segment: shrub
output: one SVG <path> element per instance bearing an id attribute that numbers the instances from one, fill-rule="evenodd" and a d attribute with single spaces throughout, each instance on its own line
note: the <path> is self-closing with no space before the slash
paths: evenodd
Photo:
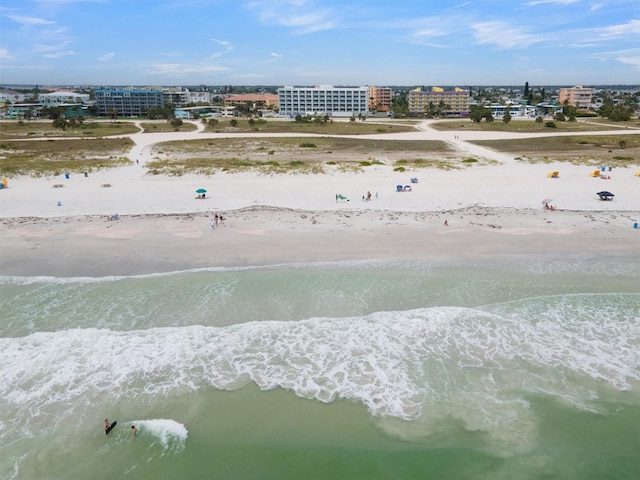
<path id="1" fill-rule="evenodd" d="M 317 148 L 316 144 L 307 142 L 300 144 L 300 147 L 305 148 Z"/>
<path id="2" fill-rule="evenodd" d="M 556 123 L 553 121 L 548 121 L 546 122 L 545 122 L 544 126 L 548 128 L 557 128 Z"/>

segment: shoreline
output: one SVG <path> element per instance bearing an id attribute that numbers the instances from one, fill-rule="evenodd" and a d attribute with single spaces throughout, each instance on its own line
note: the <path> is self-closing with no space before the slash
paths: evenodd
<path id="1" fill-rule="evenodd" d="M 109 221 L 99 215 L 46 218 L 7 218 L 0 220 L 3 226 L 3 253 L 0 259 L 0 274 L 8 276 L 96 277 L 141 275 L 204 268 L 224 268 L 369 260 L 470 258 L 487 258 L 504 256 L 575 255 L 640 255 L 640 230 L 632 228 L 629 212 L 603 211 L 547 211 L 478 207 L 468 207 L 446 212 L 414 212 L 379 210 L 355 211 L 314 211 L 264 206 L 254 206 L 227 212 L 225 222 L 211 230 L 208 214 L 196 213 L 124 215 L 118 220 Z"/>
<path id="2" fill-rule="evenodd" d="M 135 144 L 128 154 L 132 164 L 82 175 L 9 179 L 9 187 L 0 191 L 0 225 L 3 247 L 0 253 L 0 276 L 83 276 L 96 277 L 158 273 L 198 268 L 255 266 L 362 260 L 492 257 L 502 255 L 589 254 L 640 255 L 640 230 L 632 227 L 640 221 L 639 177 L 634 175 L 635 166 L 620 167 L 598 179 L 589 175 L 595 168 L 558 162 L 525 164 L 510 155 L 468 143 L 471 138 L 505 138 L 504 132 L 435 131 L 426 120 L 416 126 L 416 132 L 366 136 L 379 139 L 436 139 L 450 143 L 462 159 L 468 155 L 489 160 L 489 164 L 446 170 L 435 168 L 411 168 L 401 171 L 386 163 L 384 150 L 370 152 L 372 157 L 383 161 L 354 172 L 332 167 L 329 173 L 288 175 L 245 172 L 173 177 L 147 174 L 146 164 L 154 159 L 154 147 L 168 140 L 210 138 L 200 132 L 128 134 Z M 209 220 L 221 212 L 228 219 L 212 231 Z M 604 189 L 616 195 L 612 201 L 601 201 L 597 193 Z M 196 190 L 207 189 L 207 200 L 196 199 Z M 560 178 L 548 178 L 548 171 L 560 171 Z M 550 198 L 555 210 L 541 208 Z M 119 220 L 106 220 L 118 213 Z"/>

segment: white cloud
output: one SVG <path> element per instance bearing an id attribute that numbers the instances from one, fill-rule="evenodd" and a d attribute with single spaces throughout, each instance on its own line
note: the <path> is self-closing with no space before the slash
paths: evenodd
<path id="1" fill-rule="evenodd" d="M 259 20 L 266 24 L 273 24 L 291 28 L 295 34 L 307 34 L 331 29 L 335 28 L 337 24 L 335 20 L 336 12 L 326 8 L 322 9 L 316 8 L 304 1 L 300 0 L 293 1 L 271 0 L 269 1 L 261 0 L 248 3 L 245 6 L 250 9 L 258 11 Z"/>
<path id="2" fill-rule="evenodd" d="M 540 43 L 543 39 L 539 36 L 524 32 L 523 30 L 516 28 L 507 23 L 499 21 L 494 21 L 490 22 L 483 22 L 474 24 L 470 27 L 474 30 L 474 36 L 480 44 L 493 44 L 502 49 L 519 48 L 524 48 L 536 43 Z"/>
<path id="3" fill-rule="evenodd" d="M 66 50 L 68 51 L 62 51 L 54 52 L 41 55 L 45 58 L 54 58 L 52 59 L 68 56 L 73 56 L 78 54 L 75 51 L 71 50 Z"/>
<path id="4" fill-rule="evenodd" d="M 0 60 L 11 60 L 14 58 L 13 57 L 7 48 L 0 48 Z"/>
<path id="5" fill-rule="evenodd" d="M 284 55 L 278 53 L 272 52 L 269 54 L 269 58 L 264 62 L 266 64 L 275 62 L 284 57 Z"/>
<path id="6" fill-rule="evenodd" d="M 106 53 L 97 58 L 97 61 L 102 62 L 106 62 L 111 60 L 115 57 L 115 53 L 113 52 L 110 52 Z"/>
<path id="7" fill-rule="evenodd" d="M 211 41 L 216 43 L 224 48 L 224 50 L 222 51 L 212 53 L 211 58 L 218 58 L 232 51 L 233 49 L 232 45 L 227 41 L 223 41 L 215 39 L 216 38 L 210 38 Z"/>
<path id="8" fill-rule="evenodd" d="M 26 26 L 49 25 L 57 23 L 55 22 L 43 19 L 38 17 L 24 16 L 19 15 L 7 14 L 6 17 L 15 22 L 21 25 Z"/>
<path id="9" fill-rule="evenodd" d="M 571 4 L 576 3 L 581 0 L 532 0 L 534 1 L 526 2 L 525 5 L 531 6 L 535 6 L 543 4 L 567 5 Z"/>
<path id="10" fill-rule="evenodd" d="M 599 60 L 604 61 L 615 60 L 621 63 L 640 67 L 640 48 L 635 48 L 631 49 L 627 49 L 615 51 L 599 52 L 592 55 L 594 57 Z"/>
<path id="11" fill-rule="evenodd" d="M 246 73 L 244 74 L 239 74 L 233 75 L 233 78 L 246 79 L 255 79 L 255 78 L 259 79 L 264 78 L 268 78 L 268 75 L 264 74 L 252 73 Z"/>
<path id="12" fill-rule="evenodd" d="M 640 20 L 633 19 L 626 23 L 604 27 L 597 30 L 599 35 L 605 37 L 615 37 L 625 35 L 640 35 Z"/>
<path id="13" fill-rule="evenodd" d="M 40 54 L 44 58 L 58 58 L 66 56 L 71 56 L 76 55 L 75 51 L 68 49 L 64 48 L 72 42 L 68 41 L 64 41 L 59 44 L 52 45 L 46 44 L 36 44 L 33 48 L 35 52 Z"/>
<path id="14" fill-rule="evenodd" d="M 164 75 L 181 75 L 197 73 L 216 72 L 220 72 L 229 71 L 228 67 L 218 66 L 220 65 L 204 64 L 190 64 L 168 63 L 163 64 L 156 64 L 152 65 L 153 70 L 149 73 Z"/>
<path id="15" fill-rule="evenodd" d="M 638 54 L 638 55 L 634 57 L 630 57 L 624 56 L 617 57 L 617 60 L 623 63 L 640 67 L 640 54 Z"/>

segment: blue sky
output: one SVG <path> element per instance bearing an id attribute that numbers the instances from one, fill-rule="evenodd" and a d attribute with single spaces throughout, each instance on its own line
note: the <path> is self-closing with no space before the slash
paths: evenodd
<path id="1" fill-rule="evenodd" d="M 473 1 L 392 0 L 3 0 L 0 4 L 0 84 L 6 84 L 189 85 L 451 85 L 557 85 L 640 84 L 640 0 L 491 0 Z"/>

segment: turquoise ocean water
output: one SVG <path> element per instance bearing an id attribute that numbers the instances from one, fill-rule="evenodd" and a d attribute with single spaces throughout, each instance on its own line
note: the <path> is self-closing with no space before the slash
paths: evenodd
<path id="1" fill-rule="evenodd" d="M 196 270 L 129 277 L 86 278 L 0 277 L 0 479 L 201 479 L 640 479 L 640 257 L 565 256 L 513 257 L 486 260 L 380 261 Z M 101 427 L 105 416 L 119 425 L 106 437 Z M 129 439 L 130 425 L 137 425 L 139 436 Z"/>

